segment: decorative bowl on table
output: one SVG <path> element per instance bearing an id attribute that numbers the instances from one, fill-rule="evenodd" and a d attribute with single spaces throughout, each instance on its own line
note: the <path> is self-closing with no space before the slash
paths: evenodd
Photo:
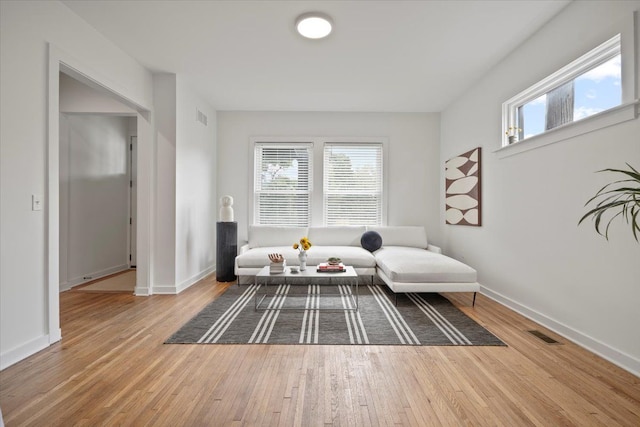
<path id="1" fill-rule="evenodd" d="M 327 259 L 327 264 L 332 265 L 338 265 L 341 263 L 341 259 L 336 257 L 331 257 Z"/>

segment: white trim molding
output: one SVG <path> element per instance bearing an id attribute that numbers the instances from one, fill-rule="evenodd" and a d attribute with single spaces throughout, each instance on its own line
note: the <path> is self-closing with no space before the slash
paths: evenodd
<path id="1" fill-rule="evenodd" d="M 502 147 L 510 146 L 509 137 L 510 139 L 509 130 L 516 129 L 521 125 L 518 121 L 517 116 L 517 112 L 520 107 L 546 94 L 561 85 L 574 80 L 579 76 L 621 54 L 621 34 L 616 35 L 572 62 L 526 89 L 511 98 L 502 104 Z M 551 130 L 545 130 L 542 134 L 548 133 Z M 626 90 L 623 84 L 622 91 Z M 519 144 L 519 141 L 511 144 Z"/>
<path id="2" fill-rule="evenodd" d="M 542 147 L 547 145 L 566 140 L 624 122 L 636 119 L 638 116 L 639 99 L 635 101 L 617 106 L 577 121 L 568 123 L 513 144 L 507 145 L 493 151 L 500 159 Z"/>
<path id="3" fill-rule="evenodd" d="M 179 284 L 175 285 L 162 285 L 153 287 L 153 293 L 156 294 L 169 295 L 173 295 L 178 294 L 195 284 L 202 279 L 214 273 L 215 273 L 216 267 L 214 264 L 206 269 L 199 273 L 185 280 Z M 138 288 L 136 288 L 136 296 L 137 294 Z"/>
<path id="4" fill-rule="evenodd" d="M 248 216 L 248 224 L 254 224 L 255 216 L 254 212 L 255 208 L 254 204 L 255 180 L 254 176 L 255 166 L 255 143 L 299 143 L 312 144 L 312 155 L 314 164 L 312 168 L 312 180 L 310 226 L 324 226 L 323 202 L 324 144 L 335 144 L 339 143 L 350 144 L 382 144 L 382 172 L 383 176 L 382 189 L 382 225 L 386 225 L 388 216 L 388 203 L 389 137 L 383 136 L 344 137 L 324 136 L 285 136 L 281 137 L 267 136 L 249 138 L 249 156 L 248 181 L 251 186 L 247 196 Z"/>
<path id="5" fill-rule="evenodd" d="M 611 347 L 602 342 L 551 318 L 510 298 L 481 285 L 481 293 L 491 299 L 507 307 L 529 319 L 543 326 L 591 352 L 629 372 L 636 376 L 640 377 L 640 361 L 632 356 Z"/>
<path id="6" fill-rule="evenodd" d="M 76 286 L 92 281 L 120 272 L 125 271 L 129 269 L 129 264 L 122 264 L 120 265 L 114 266 L 100 271 L 89 273 L 81 277 L 72 278 L 66 282 L 60 284 L 60 292 L 67 291 Z M 85 279 L 82 277 L 87 277 L 88 275 L 92 279 Z"/>
<path id="7" fill-rule="evenodd" d="M 48 335 L 44 335 L 29 341 L 26 343 L 18 347 L 1 354 L 0 355 L 0 371 L 5 369 L 38 352 L 46 348 L 50 345 L 60 340 L 60 331 L 58 330 L 58 337 Z"/>
<path id="8" fill-rule="evenodd" d="M 153 218 L 151 214 L 152 200 L 147 200 L 152 196 L 153 183 L 149 172 L 153 161 L 153 147 L 152 114 L 150 109 L 132 100 L 125 95 L 126 91 L 101 73 L 93 69 L 53 44 L 48 43 L 47 96 L 47 174 L 45 211 L 46 217 L 46 258 L 47 316 L 46 335 L 9 352 L 7 356 L 3 355 L 3 364 L 5 356 L 12 361 L 13 356 L 25 358 L 47 346 L 61 340 L 59 292 L 60 294 L 59 275 L 59 115 L 59 75 L 61 71 L 92 87 L 108 92 L 124 103 L 137 111 L 139 153 L 138 178 L 139 187 L 138 198 L 138 214 L 141 223 L 147 223 L 149 228 L 138 227 L 138 261 L 137 278 L 139 286 L 150 286 L 153 280 L 151 258 L 153 247 Z M 45 340 L 47 345 L 39 347 Z"/>

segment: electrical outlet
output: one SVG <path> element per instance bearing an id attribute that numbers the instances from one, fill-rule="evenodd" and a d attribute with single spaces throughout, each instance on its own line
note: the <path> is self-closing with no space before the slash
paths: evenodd
<path id="1" fill-rule="evenodd" d="M 33 196 L 32 194 L 32 211 L 41 211 L 42 209 L 43 202 L 42 201 L 42 197 L 43 196 L 34 194 Z"/>

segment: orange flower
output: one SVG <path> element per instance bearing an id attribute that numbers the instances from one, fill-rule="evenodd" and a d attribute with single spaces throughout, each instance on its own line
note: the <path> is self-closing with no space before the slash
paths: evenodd
<path id="1" fill-rule="evenodd" d="M 301 252 L 309 250 L 311 248 L 312 244 L 307 237 L 302 237 L 299 242 L 300 243 L 294 243 L 293 246 L 294 249 L 298 249 Z"/>

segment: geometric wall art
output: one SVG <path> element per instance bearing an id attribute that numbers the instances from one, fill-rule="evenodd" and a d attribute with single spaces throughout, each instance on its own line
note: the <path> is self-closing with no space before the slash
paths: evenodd
<path id="1" fill-rule="evenodd" d="M 481 147 L 476 148 L 451 159 L 445 162 L 445 211 L 446 224 L 450 224 L 474 226 L 481 226 L 482 222 L 481 209 Z"/>

